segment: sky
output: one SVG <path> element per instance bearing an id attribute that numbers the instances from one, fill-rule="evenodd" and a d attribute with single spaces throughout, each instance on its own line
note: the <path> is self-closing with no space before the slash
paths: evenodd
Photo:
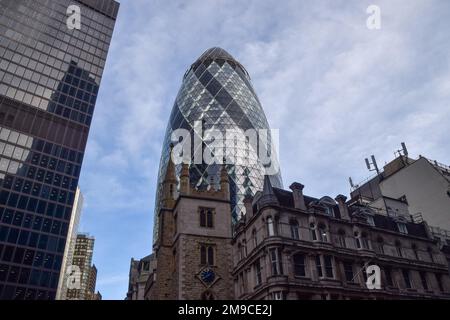
<path id="1" fill-rule="evenodd" d="M 391 0 L 387 1 L 311 0 L 193 0 L 185 1 L 163 0 L 122 0 L 96 107 L 81 175 L 80 186 L 86 199 L 80 225 L 80 232 L 88 232 L 95 237 L 94 262 L 98 269 L 97 288 L 105 299 L 124 299 L 128 288 L 128 278 L 131 258 L 142 258 L 152 252 L 153 215 L 156 183 L 163 138 L 172 107 L 185 71 L 208 48 L 218 46 L 225 49 L 244 65 L 250 75 L 271 127 L 280 130 L 280 162 L 285 189 L 295 180 L 305 185 L 304 194 L 318 197 L 350 193 L 349 176 L 356 184 L 372 175 L 365 166 L 364 159 L 374 154 L 380 167 L 394 158 L 394 153 L 404 141 L 412 158 L 421 155 L 450 165 L 449 131 L 450 123 L 450 24 L 450 2 L 445 0 Z M 381 29 L 367 29 L 367 7 L 373 4 L 380 8 Z"/>

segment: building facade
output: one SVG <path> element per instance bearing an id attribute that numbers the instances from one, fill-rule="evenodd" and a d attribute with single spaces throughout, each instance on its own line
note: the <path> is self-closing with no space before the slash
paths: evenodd
<path id="1" fill-rule="evenodd" d="M 150 274 L 146 285 L 144 298 L 150 300 L 191 300 L 232 299 L 234 295 L 232 278 L 231 213 L 229 183 L 228 177 L 225 167 L 220 170 L 219 189 L 196 190 L 191 183 L 188 164 L 183 164 L 180 176 L 180 186 L 178 192 L 174 165 L 170 160 L 163 183 L 162 205 L 159 211 L 160 230 L 154 246 L 155 268 Z"/>
<path id="2" fill-rule="evenodd" d="M 156 268 L 156 260 L 154 254 L 151 254 L 139 260 L 131 259 L 129 277 L 129 286 L 126 298 L 126 300 L 144 300 L 145 295 L 145 291 L 146 285 L 150 275 Z"/>
<path id="3" fill-rule="evenodd" d="M 104 66 L 119 6 L 117 2 L 110 0 L 95 1 L 91 0 L 60 0 L 50 1 L 0 0 L 0 261 L 0 299 L 55 299 L 76 191 L 87 139 Z M 71 4 L 80 8 L 81 20 L 80 29 L 69 28 L 67 11 Z"/>
<path id="4" fill-rule="evenodd" d="M 99 300 L 95 293 L 95 289 L 97 274 L 97 268 L 92 264 L 92 260 L 94 248 L 95 238 L 85 234 L 78 234 L 76 239 L 72 263 L 71 262 L 72 270 L 70 277 L 75 281 L 72 286 L 66 288 L 66 300 Z"/>
<path id="5" fill-rule="evenodd" d="M 240 131 L 244 132 L 250 129 L 257 129 L 269 130 L 269 125 L 260 102 L 253 88 L 249 75 L 243 66 L 227 52 L 223 49 L 215 47 L 206 51 L 196 60 L 185 74 L 170 117 L 164 140 L 159 170 L 158 185 L 155 207 L 154 239 L 158 238 L 158 213 L 162 197 L 162 184 L 169 161 L 169 145 L 174 142 L 172 135 L 178 129 L 184 129 L 188 131 L 191 144 L 189 148 L 191 152 L 189 160 L 191 164 L 189 168 L 190 179 L 194 187 L 198 189 L 206 189 L 212 186 L 216 188 L 219 180 L 221 164 L 214 163 L 209 164 L 201 157 L 207 152 L 220 152 L 206 145 L 210 138 L 205 132 L 213 129 L 219 131 L 223 135 L 216 140 L 231 147 L 222 153 L 225 158 L 234 157 L 233 165 L 227 159 L 227 166 L 230 182 L 232 217 L 234 222 L 241 215 L 245 213 L 243 202 L 245 195 L 253 195 L 262 188 L 263 178 L 267 168 L 261 161 L 258 152 L 263 150 L 273 155 L 271 163 L 267 167 L 278 168 L 278 162 L 270 130 L 268 134 L 268 143 L 259 145 L 257 150 L 248 144 L 245 136 L 241 135 L 235 136 L 226 134 Z M 272 184 L 282 187 L 281 175 L 279 171 L 271 173 Z M 176 176 L 180 177 L 181 165 L 176 165 Z"/>
<path id="6" fill-rule="evenodd" d="M 432 235 L 426 222 L 417 223 L 411 218 L 393 218 L 357 200 L 347 202 L 345 196 L 314 198 L 303 195 L 303 185 L 294 182 L 290 187 L 292 192 L 271 187 L 270 181 L 266 179 L 263 192 L 258 193 L 254 199 L 246 198 L 247 214 L 235 227 L 233 275 L 236 299 L 285 299 L 292 300 L 327 299 L 450 299 L 450 280 L 448 272 L 448 262 L 438 243 Z M 376 264 L 381 270 L 381 289 L 369 290 L 366 285 L 367 278 L 366 267 Z"/>
<path id="7" fill-rule="evenodd" d="M 450 167 L 440 163 L 433 161 L 421 156 L 417 159 L 412 159 L 407 154 L 401 154 L 391 162 L 385 165 L 382 171 L 370 180 L 356 187 L 351 193 L 352 198 L 360 197 L 362 201 L 365 201 L 385 210 L 388 214 L 393 215 L 402 214 L 402 210 L 397 207 L 395 203 L 400 201 L 406 204 L 411 215 L 424 219 L 432 227 L 450 231 Z M 441 231 L 436 230 L 437 234 Z"/>

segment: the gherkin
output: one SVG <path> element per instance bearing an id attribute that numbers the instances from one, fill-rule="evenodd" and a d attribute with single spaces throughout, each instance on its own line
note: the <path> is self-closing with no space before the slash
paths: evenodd
<path id="1" fill-rule="evenodd" d="M 197 131 L 194 132 L 194 122 L 201 121 L 204 131 L 212 128 L 220 130 L 226 139 L 225 130 L 239 128 L 244 131 L 248 129 L 270 129 L 261 105 L 251 83 L 246 69 L 227 52 L 223 49 L 215 47 L 207 50 L 191 66 L 184 76 L 182 84 L 175 101 L 165 135 L 159 170 L 155 210 L 154 239 L 157 239 L 158 222 L 156 213 L 159 209 L 161 186 L 170 156 L 171 135 L 174 130 L 181 128 L 189 130 L 192 138 L 197 135 Z M 251 164 L 226 164 L 229 173 L 233 222 L 245 211 L 243 201 L 246 195 L 253 195 L 263 187 L 265 169 L 259 160 Z M 190 169 L 190 176 L 193 186 L 199 188 L 212 188 L 217 180 L 218 165 L 196 164 L 192 162 Z M 257 157 L 256 151 L 250 148 L 246 148 L 244 143 L 236 152 L 237 157 Z M 282 187 L 281 172 L 269 176 L 273 186 Z M 181 164 L 176 169 L 177 175 L 180 175 Z M 269 142 L 271 137 L 269 131 Z M 203 148 L 207 147 L 204 143 Z"/>

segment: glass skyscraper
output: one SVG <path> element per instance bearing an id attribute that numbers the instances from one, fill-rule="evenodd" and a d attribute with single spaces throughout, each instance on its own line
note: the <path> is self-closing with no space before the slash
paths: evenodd
<path id="1" fill-rule="evenodd" d="M 0 299 L 54 299 L 56 292 L 76 190 L 94 108 L 119 6 L 117 2 L 110 0 L 0 0 Z M 67 21 L 73 11 L 67 11 L 72 4 L 80 9 L 80 29 L 69 27 Z"/>
<path id="2" fill-rule="evenodd" d="M 164 140 L 158 178 L 158 187 L 155 206 L 154 239 L 157 239 L 158 225 L 157 215 L 161 196 L 161 188 L 170 155 L 171 135 L 174 130 L 181 128 L 190 131 L 191 141 L 197 138 L 203 142 L 202 150 L 209 147 L 203 134 L 208 129 L 218 129 L 223 135 L 223 144 L 226 144 L 226 130 L 270 129 L 262 107 L 251 83 L 249 75 L 244 67 L 227 52 L 223 49 L 215 47 L 207 50 L 192 65 L 185 74 L 172 111 Z M 262 190 L 265 171 L 263 163 L 259 161 L 257 152 L 242 140 L 231 143 L 235 146 L 236 163 L 232 164 L 228 163 L 226 165 L 230 180 L 231 201 L 233 221 L 236 221 L 245 210 L 243 201 L 246 195 L 254 196 L 257 191 Z M 216 188 L 219 181 L 219 164 L 194 163 L 195 146 L 192 142 L 192 160 L 190 166 L 190 179 L 196 188 Z M 281 171 L 269 176 L 273 186 L 282 187 Z M 275 153 L 271 146 L 271 135 L 268 131 L 269 144 L 266 151 Z M 201 122 L 201 134 L 195 125 L 197 121 Z M 178 178 L 181 170 L 181 164 L 176 167 Z M 223 156 L 228 156 L 226 150 Z M 278 162 L 276 154 L 274 158 Z"/>

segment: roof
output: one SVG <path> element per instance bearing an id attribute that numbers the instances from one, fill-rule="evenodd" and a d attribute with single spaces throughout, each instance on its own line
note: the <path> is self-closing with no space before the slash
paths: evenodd
<path id="1" fill-rule="evenodd" d="M 397 225 L 395 218 L 379 214 L 374 214 L 373 217 L 374 217 L 375 227 L 396 232 L 400 232 Z M 280 205 L 286 207 L 290 208 L 294 208 L 294 204 L 293 195 L 292 191 L 285 190 L 273 187 L 273 191 Z M 405 222 L 409 235 L 428 238 L 426 231 L 424 223 L 422 223 Z M 320 199 L 308 196 L 304 196 L 306 206 L 312 205 L 315 202 L 319 202 Z M 349 207 L 349 211 L 350 215 L 356 214 L 361 208 L 366 208 L 363 206 L 353 205 Z M 337 203 L 333 208 L 336 218 L 341 218 L 339 207 Z"/>

